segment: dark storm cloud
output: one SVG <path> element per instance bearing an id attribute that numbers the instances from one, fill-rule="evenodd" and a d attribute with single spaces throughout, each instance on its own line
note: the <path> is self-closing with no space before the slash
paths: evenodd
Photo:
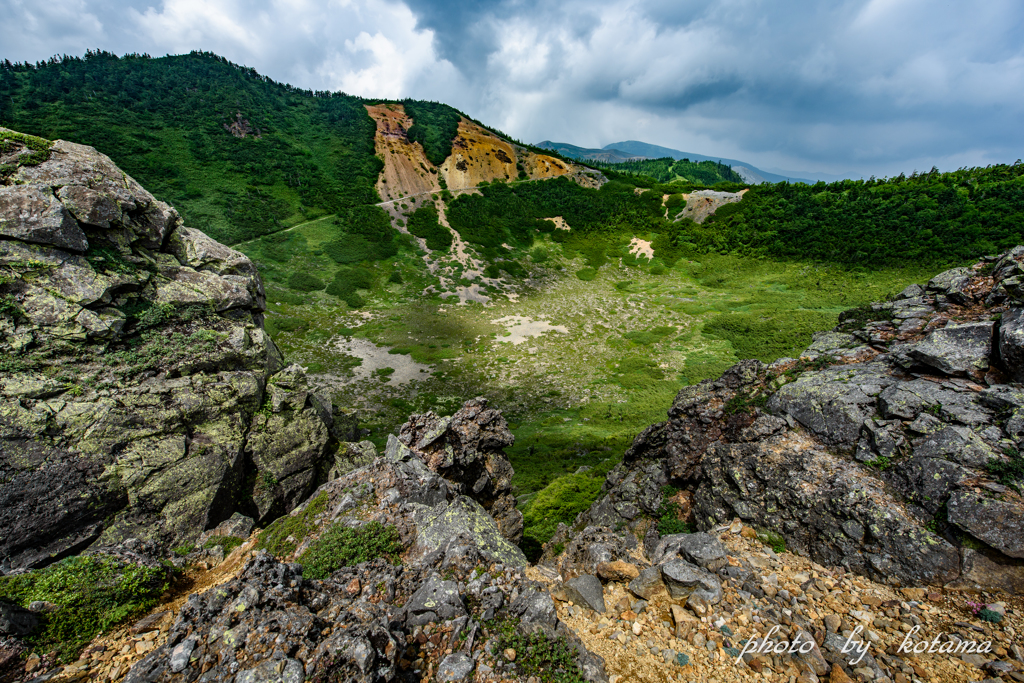
<path id="1" fill-rule="evenodd" d="M 586 146 L 633 138 L 705 154 L 746 159 L 758 165 L 883 174 L 923 168 L 1016 160 L 1024 143 L 1020 123 L 1024 109 L 1024 5 L 1014 0 L 936 3 L 929 0 L 848 0 L 813 2 L 651 0 L 647 2 L 498 0 L 468 1 L 398 0 L 157 0 L 116 3 L 93 0 L 0 0 L 0 22 L 19 29 L 5 32 L 2 58 L 31 60 L 98 47 L 117 52 L 173 53 L 197 49 L 212 50 L 280 80 L 311 88 L 341 89 L 363 95 L 410 96 L 446 101 L 524 140 L 559 139 Z"/>

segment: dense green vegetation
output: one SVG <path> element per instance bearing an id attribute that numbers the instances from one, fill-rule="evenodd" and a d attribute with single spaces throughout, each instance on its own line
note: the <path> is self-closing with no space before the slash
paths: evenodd
<path id="1" fill-rule="evenodd" d="M 711 187 L 719 182 L 743 183 L 742 177 L 729 166 L 720 162 L 706 161 L 695 162 L 688 159 L 676 160 L 670 157 L 630 161 L 611 164 L 600 162 L 586 162 L 589 164 L 602 169 L 615 171 L 624 174 L 646 176 L 662 183 L 670 182 L 678 179 Z"/>
<path id="2" fill-rule="evenodd" d="M 511 666 L 524 677 L 538 677 L 542 680 L 557 683 L 583 683 L 587 680 L 577 664 L 573 648 L 560 637 L 552 637 L 539 629 L 527 635 L 520 629 L 518 619 L 505 619 L 487 623 L 487 629 L 497 637 L 491 653 L 496 657 L 504 659 L 504 652 L 509 649 L 514 650 L 516 654 L 514 662 L 509 662 Z"/>
<path id="3" fill-rule="evenodd" d="M 1024 163 L 942 172 L 935 171 L 887 179 L 849 180 L 811 185 L 782 183 L 752 187 L 741 202 L 722 207 L 702 225 L 681 222 L 673 225 L 667 238 L 702 253 L 713 252 L 819 261 L 857 267 L 876 268 L 887 265 L 926 263 L 938 267 L 1006 249 L 1024 241 Z"/>
<path id="4" fill-rule="evenodd" d="M 0 577 L 0 599 L 26 607 L 34 601 L 45 601 L 57 606 L 57 610 L 41 613 L 41 625 L 26 641 L 40 653 L 56 649 L 61 661 L 69 661 L 75 658 L 80 650 L 96 636 L 116 625 L 153 607 L 162 593 L 167 589 L 170 576 L 169 570 L 163 566 L 151 567 L 123 563 L 113 558 L 101 556 L 80 556 L 66 559 L 41 570 L 13 576 Z"/>
<path id="5" fill-rule="evenodd" d="M 408 229 L 411 234 L 426 240 L 426 247 L 432 251 L 447 251 L 451 246 L 453 239 L 450 231 L 440 225 L 437 210 L 433 205 L 424 205 L 413 212 L 408 218 Z"/>
<path id="6" fill-rule="evenodd" d="M 403 100 L 402 104 L 407 114 L 413 119 L 414 123 L 406 132 L 410 141 L 421 143 L 428 159 L 436 166 L 440 166 L 451 153 L 452 143 L 458 132 L 458 125 L 462 114 L 450 106 L 440 103 L 409 100 Z"/>
<path id="7" fill-rule="evenodd" d="M 395 562 L 402 550 L 397 529 L 392 525 L 384 525 L 376 521 L 372 521 L 358 528 L 351 528 L 336 524 L 324 531 L 297 560 L 303 565 L 303 577 L 324 580 L 341 567 L 350 566 L 382 557 Z"/>

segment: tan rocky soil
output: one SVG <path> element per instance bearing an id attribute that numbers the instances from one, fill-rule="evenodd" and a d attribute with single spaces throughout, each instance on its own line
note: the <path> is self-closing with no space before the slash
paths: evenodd
<path id="1" fill-rule="evenodd" d="M 436 170 L 427 158 L 421 143 L 409 142 L 406 132 L 413 123 L 400 104 L 382 104 L 365 107 L 377 124 L 375 143 L 376 154 L 384 161 L 385 166 L 377 181 L 376 189 L 383 200 L 390 201 L 413 195 L 440 191 Z"/>
<path id="2" fill-rule="evenodd" d="M 792 640 L 796 627 L 788 623 L 790 616 L 801 616 L 821 626 L 813 635 L 820 646 L 826 633 L 836 632 L 847 638 L 859 626 L 863 627 L 854 642 L 866 636 L 871 643 L 869 653 L 891 672 L 892 683 L 955 683 L 983 680 L 993 675 L 979 667 L 994 658 L 1009 663 L 1005 680 L 1024 681 L 1024 651 L 1020 634 L 1024 626 L 1024 601 L 1018 597 L 994 604 L 1007 613 L 999 625 L 977 620 L 966 604 L 970 601 L 986 603 L 997 598 L 980 594 L 919 588 L 896 589 L 847 572 L 840 568 L 829 568 L 788 552 L 777 554 L 757 540 L 753 529 L 737 524 L 715 530 L 729 553 L 729 565 L 754 569 L 760 576 L 760 588 L 771 598 L 786 590 L 795 603 L 778 621 L 765 609 L 766 601 L 735 587 L 731 581 L 723 581 L 724 600 L 712 607 L 709 616 L 700 617 L 662 590 L 645 604 L 627 589 L 628 581 L 610 581 L 604 585 L 605 615 L 567 601 L 556 571 L 542 567 L 529 567 L 527 577 L 544 583 L 557 599 L 558 617 L 573 629 L 589 650 L 603 657 L 611 683 L 694 681 L 709 683 L 737 681 L 777 681 L 781 683 L 811 683 L 815 681 L 886 681 L 860 664 L 818 676 L 795 658 L 763 655 L 735 662 L 747 639 L 763 637 L 777 624 L 781 625 L 772 640 Z M 915 625 L 922 625 L 910 642 L 930 641 L 941 634 L 958 634 L 965 639 L 991 642 L 992 653 L 982 657 L 935 653 L 901 654 L 896 651 Z M 684 667 L 677 662 L 680 652 L 689 659 Z"/>

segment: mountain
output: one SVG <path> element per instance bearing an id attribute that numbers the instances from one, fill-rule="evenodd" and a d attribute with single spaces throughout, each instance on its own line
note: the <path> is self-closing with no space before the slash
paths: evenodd
<path id="1" fill-rule="evenodd" d="M 546 140 L 536 144 L 536 147 L 555 151 L 564 156 L 569 158 L 583 160 L 593 160 L 608 163 L 618 163 L 647 158 L 641 155 L 632 154 L 607 147 L 603 149 L 584 148 L 573 145 Z"/>
<path id="2" fill-rule="evenodd" d="M 801 182 L 812 184 L 817 181 L 804 177 L 785 176 L 767 172 L 758 168 L 747 162 L 719 157 L 714 157 L 673 149 L 639 141 L 630 140 L 608 144 L 604 149 L 614 149 L 624 153 L 645 156 L 650 158 L 671 157 L 675 159 L 682 159 L 687 158 L 693 161 L 715 161 L 730 165 L 747 183 L 778 182 L 786 181 L 793 182 Z"/>

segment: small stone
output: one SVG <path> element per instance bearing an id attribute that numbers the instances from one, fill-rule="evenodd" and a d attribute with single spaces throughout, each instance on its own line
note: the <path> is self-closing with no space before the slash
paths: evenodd
<path id="1" fill-rule="evenodd" d="M 841 618 L 835 614 L 829 614 L 824 617 L 824 622 L 826 629 L 829 633 L 838 633 L 841 625 Z"/>
<path id="2" fill-rule="evenodd" d="M 639 570 L 634 564 L 619 560 L 597 564 L 596 570 L 598 577 L 606 581 L 631 581 L 639 576 Z"/>
<path id="3" fill-rule="evenodd" d="M 517 655 L 516 650 L 510 648 L 506 648 L 503 653 L 505 657 L 508 661 L 514 661 Z"/>
<path id="4" fill-rule="evenodd" d="M 639 636 L 643 629 L 642 625 L 638 622 L 633 622 L 632 626 L 632 630 L 635 636 Z"/>

